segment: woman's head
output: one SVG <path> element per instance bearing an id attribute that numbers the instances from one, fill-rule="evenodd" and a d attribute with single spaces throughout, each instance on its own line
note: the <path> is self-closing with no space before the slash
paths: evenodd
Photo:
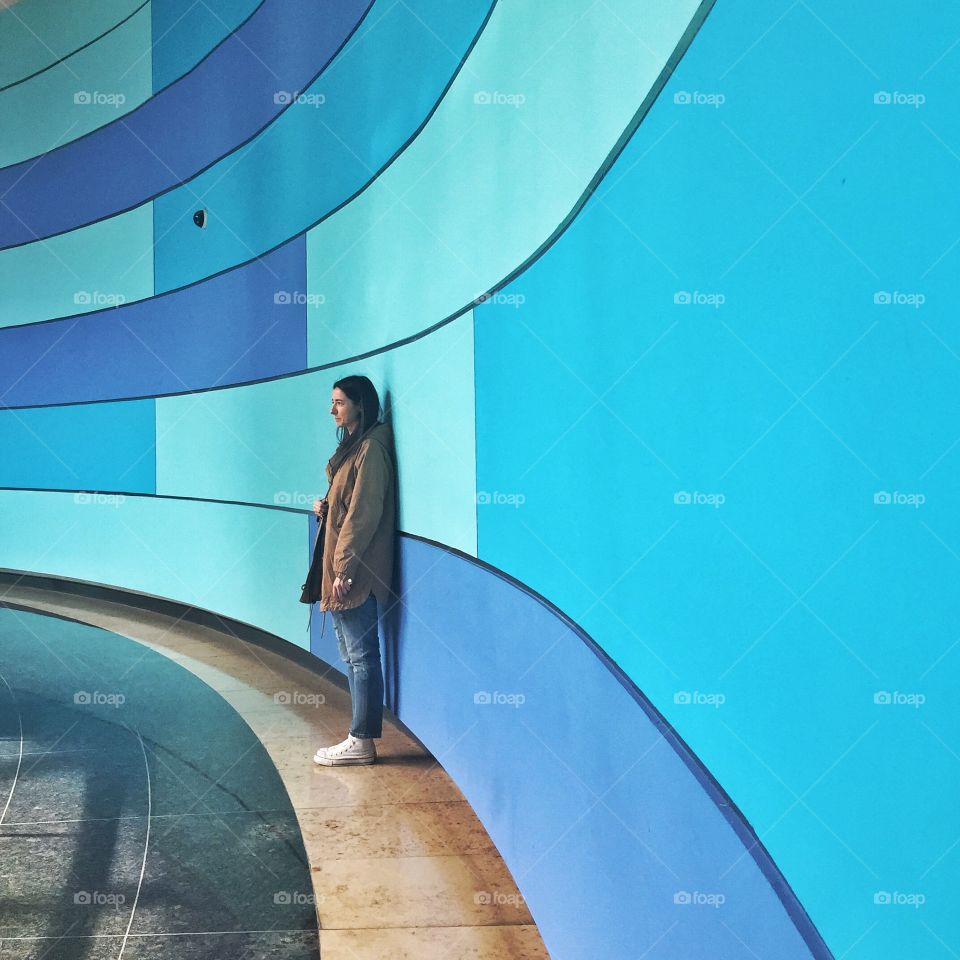
<path id="1" fill-rule="evenodd" d="M 377 391 L 370 379 L 362 375 L 351 375 L 337 381 L 333 386 L 330 413 L 334 417 L 340 436 L 341 444 L 358 439 L 370 427 L 379 421 L 380 411 L 380 403 Z"/>

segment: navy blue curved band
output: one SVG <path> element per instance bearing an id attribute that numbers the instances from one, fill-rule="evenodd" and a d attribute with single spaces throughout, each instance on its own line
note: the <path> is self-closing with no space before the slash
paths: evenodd
<path id="1" fill-rule="evenodd" d="M 438 757 L 474 806 L 508 864 L 553 956 L 587 956 L 596 946 L 604 956 L 639 956 L 670 928 L 669 956 L 702 957 L 705 943 L 724 943 L 724 957 L 805 960 L 832 956 L 784 877 L 735 804 L 658 710 L 590 637 L 551 603 L 505 573 L 443 544 L 406 534 L 401 537 L 398 593 L 403 599 L 385 619 L 387 678 L 395 712 Z M 339 662 L 332 636 L 320 634 L 316 619 L 312 626 L 312 650 L 327 662 Z M 723 910 L 690 908 L 686 896 L 723 893 Z"/>

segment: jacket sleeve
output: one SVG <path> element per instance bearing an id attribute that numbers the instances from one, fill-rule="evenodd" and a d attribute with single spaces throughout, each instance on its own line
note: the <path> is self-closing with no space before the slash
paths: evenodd
<path id="1" fill-rule="evenodd" d="M 334 576 L 353 579 L 362 565 L 362 556 L 375 534 L 381 519 L 388 484 L 392 482 L 392 466 L 388 453 L 379 442 L 368 442 L 365 449 L 358 457 L 356 478 L 348 512 L 341 526 L 334 556 Z"/>

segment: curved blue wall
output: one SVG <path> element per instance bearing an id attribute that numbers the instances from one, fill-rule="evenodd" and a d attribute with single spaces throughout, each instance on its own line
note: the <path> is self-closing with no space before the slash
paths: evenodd
<path id="1" fill-rule="evenodd" d="M 944 314 L 957 204 L 934 204 L 935 183 L 951 178 L 956 162 L 937 137 L 953 139 L 955 118 L 938 92 L 956 74 L 956 62 L 939 62 L 932 41 L 907 52 L 886 33 L 920 36 L 894 17 L 881 42 L 851 17 L 834 17 L 784 5 L 777 26 L 752 50 L 755 26 L 719 4 L 635 137 L 575 222 L 542 259 L 476 311 L 478 489 L 522 497 L 522 507 L 483 505 L 478 512 L 478 554 L 560 605 L 638 683 L 735 799 L 837 954 L 862 936 L 871 957 L 920 953 L 929 928 L 953 943 L 958 927 L 930 893 L 949 875 L 942 805 L 928 800 L 950 782 L 956 721 L 945 692 L 957 675 L 949 649 L 958 610 L 953 581 L 957 527 L 950 466 L 956 455 L 954 424 L 937 413 L 957 402 L 956 339 Z M 917 75 L 929 67 L 922 106 L 889 90 L 906 59 Z M 777 68 L 798 51 L 819 70 L 783 77 Z M 543 413 L 531 430 L 511 430 L 519 402 Z"/>
<path id="2" fill-rule="evenodd" d="M 782 1 L 760 12 L 739 2 L 561 1 L 547 10 L 520 1 L 376 3 L 298 28 L 276 5 L 233 6 L 231 23 L 264 37 L 279 70 L 315 78 L 287 108 L 270 101 L 245 128 L 246 105 L 226 96 L 228 43 L 200 23 L 194 48 L 152 48 L 153 98 L 132 114 L 155 117 L 149 133 L 184 161 L 163 173 L 145 165 L 57 205 L 52 163 L 79 175 L 80 143 L 107 164 L 107 125 L 44 157 L 5 220 L 17 245 L 0 250 L 0 509 L 2 566 L 114 584 L 213 609 L 336 660 L 334 645 L 296 600 L 312 537 L 309 510 L 334 440 L 324 414 L 333 380 L 364 371 L 382 388 L 398 441 L 403 606 L 386 626 L 391 704 L 456 777 L 506 857 L 553 956 L 898 958 L 960 941 L 950 894 L 957 881 L 953 803 L 958 742 L 952 575 L 960 541 L 949 485 L 958 345 L 946 313 L 958 211 L 950 184 L 960 137 L 950 95 L 958 68 L 948 11 L 816 7 Z M 172 90 L 196 83 L 205 67 L 224 109 L 168 110 Z M 98 39 L 64 30 L 59 47 Z M 205 231 L 189 219 L 199 205 L 211 212 Z M 269 39 L 313 35 L 315 44 L 269 43 Z M 186 11 L 168 6 L 165 28 Z"/>
<path id="3" fill-rule="evenodd" d="M 513 579 L 466 556 L 421 539 L 404 537 L 401 546 L 403 605 L 386 638 L 388 678 L 397 683 L 393 706 L 450 772 L 477 811 L 508 864 L 554 956 L 588 956 L 599 944 L 608 956 L 730 956 L 823 957 L 829 955 L 812 924 L 738 811 L 640 691 L 576 625 Z M 336 663 L 335 638 L 315 634 L 314 651 Z"/>

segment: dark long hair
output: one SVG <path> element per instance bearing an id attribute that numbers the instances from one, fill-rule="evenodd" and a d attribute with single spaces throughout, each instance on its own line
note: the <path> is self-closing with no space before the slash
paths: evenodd
<path id="1" fill-rule="evenodd" d="M 366 433 L 380 422 L 381 407 L 378 393 L 372 381 L 364 375 L 350 375 L 335 382 L 332 388 L 341 390 L 349 399 L 360 406 L 360 418 L 358 426 L 351 435 L 343 425 L 337 429 L 338 445 L 327 466 L 328 472 L 331 476 L 349 455 Z"/>

